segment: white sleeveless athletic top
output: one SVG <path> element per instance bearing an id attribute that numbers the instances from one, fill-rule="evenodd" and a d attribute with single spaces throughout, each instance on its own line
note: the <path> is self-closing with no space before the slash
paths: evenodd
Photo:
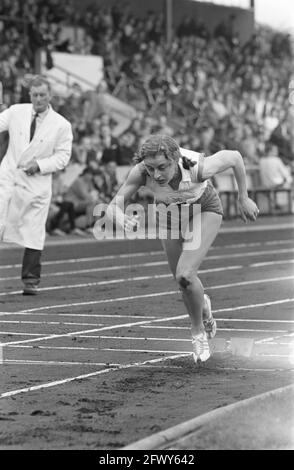
<path id="1" fill-rule="evenodd" d="M 141 171 L 146 178 L 145 186 L 153 192 L 155 199 L 155 203 L 165 195 L 173 195 L 174 200 L 172 201 L 175 203 L 181 204 L 185 203 L 188 198 L 190 203 L 196 202 L 202 195 L 207 185 L 207 180 L 203 182 L 202 177 L 204 154 L 181 148 L 180 149 L 181 155 L 187 160 L 195 164 L 188 169 L 183 168 L 183 158 L 180 158 L 178 164 L 180 168 L 182 176 L 178 190 L 173 190 L 168 184 L 163 186 L 156 182 L 148 173 L 145 167 L 144 162 L 140 162 L 138 165 Z"/>

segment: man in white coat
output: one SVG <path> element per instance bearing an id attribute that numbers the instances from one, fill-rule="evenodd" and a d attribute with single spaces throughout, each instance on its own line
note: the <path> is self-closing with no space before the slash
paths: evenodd
<path id="1" fill-rule="evenodd" d="M 0 131 L 9 131 L 9 145 L 0 167 L 0 241 L 15 243 L 25 247 L 22 266 L 22 280 L 24 284 L 23 295 L 35 295 L 37 291 L 41 275 L 41 255 L 44 245 L 46 231 L 45 227 L 51 198 L 52 173 L 63 169 L 69 161 L 71 155 L 72 141 L 72 133 L 71 124 L 50 106 L 51 92 L 49 83 L 43 76 L 37 76 L 32 81 L 30 87 L 31 104 L 19 104 L 13 105 L 0 114 Z"/>

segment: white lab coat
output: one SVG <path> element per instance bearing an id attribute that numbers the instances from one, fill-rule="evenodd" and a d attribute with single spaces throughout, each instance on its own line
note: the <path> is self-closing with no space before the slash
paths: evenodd
<path id="1" fill-rule="evenodd" d="M 17 104 L 0 113 L 0 131 L 9 131 L 9 146 L 0 166 L 0 240 L 15 243 L 28 248 L 43 250 L 45 238 L 45 226 L 51 198 L 52 184 L 52 173 L 62 169 L 68 164 L 71 155 L 72 137 L 71 124 L 64 118 L 50 107 L 49 111 L 38 127 L 31 142 L 29 142 L 32 116 L 32 104 Z M 23 169 L 34 157 L 37 161 L 41 171 L 32 176 L 27 176 Z"/>

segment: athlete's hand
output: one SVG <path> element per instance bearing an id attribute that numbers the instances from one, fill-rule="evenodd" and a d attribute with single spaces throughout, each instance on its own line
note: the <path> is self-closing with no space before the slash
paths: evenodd
<path id="1" fill-rule="evenodd" d="M 137 229 L 139 228 L 140 224 L 139 220 L 139 216 L 137 215 L 132 216 L 132 217 L 125 215 L 124 220 L 124 230 L 128 232 L 134 231 L 134 228 L 137 227 Z"/>
<path id="2" fill-rule="evenodd" d="M 257 206 L 254 201 L 247 196 L 247 197 L 240 198 L 238 199 L 238 203 L 239 211 L 242 219 L 246 224 L 248 219 L 254 221 L 256 220 L 259 213 L 259 210 Z"/>

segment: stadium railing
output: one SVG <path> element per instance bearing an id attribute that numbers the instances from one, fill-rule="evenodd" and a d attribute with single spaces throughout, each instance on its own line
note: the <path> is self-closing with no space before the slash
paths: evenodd
<path id="1" fill-rule="evenodd" d="M 293 208 L 294 190 L 291 188 L 280 187 L 276 188 L 269 188 L 263 187 L 260 183 L 259 168 L 257 164 L 246 168 L 248 177 L 248 195 L 255 201 L 258 206 L 260 211 L 260 215 L 272 215 L 293 214 Z M 222 201 L 224 210 L 224 219 L 231 219 L 238 216 L 238 192 L 234 178 L 233 172 L 229 171 L 220 176 L 217 176 L 216 180 L 218 192 Z"/>

